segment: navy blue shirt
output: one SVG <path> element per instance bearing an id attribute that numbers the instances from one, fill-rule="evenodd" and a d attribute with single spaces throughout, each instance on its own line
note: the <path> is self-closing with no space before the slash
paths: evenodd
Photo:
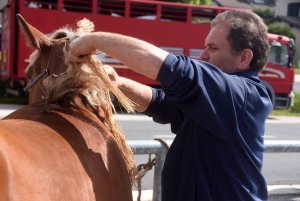
<path id="1" fill-rule="evenodd" d="M 151 103 L 144 113 L 153 118 L 155 122 L 165 124 L 170 123 L 172 132 L 177 134 L 167 154 L 162 174 L 162 201 L 240 201 L 267 200 L 268 195 L 266 182 L 261 172 L 263 162 L 265 122 L 273 107 L 266 89 L 258 78 L 258 72 L 249 70 L 228 75 L 209 63 L 191 59 L 185 56 L 176 56 L 169 54 L 165 60 L 158 75 L 157 79 L 161 84 L 161 89 L 153 89 L 153 95 Z"/>

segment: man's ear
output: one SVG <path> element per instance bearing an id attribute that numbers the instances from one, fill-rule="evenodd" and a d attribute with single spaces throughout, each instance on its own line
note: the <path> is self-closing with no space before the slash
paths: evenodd
<path id="1" fill-rule="evenodd" d="M 240 58 L 238 68 L 240 70 L 246 70 L 250 68 L 250 63 L 253 57 L 253 52 L 249 49 L 244 49 L 240 55 Z"/>

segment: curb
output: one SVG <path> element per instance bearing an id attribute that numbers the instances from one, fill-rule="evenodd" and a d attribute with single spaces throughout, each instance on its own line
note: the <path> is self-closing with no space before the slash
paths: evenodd
<path id="1" fill-rule="evenodd" d="M 153 194 L 153 190 L 142 190 L 141 195 L 141 196 L 140 200 L 143 201 L 152 201 Z M 135 191 L 132 191 L 133 200 L 137 200 L 138 195 L 138 191 L 134 190 Z"/>
<path id="2" fill-rule="evenodd" d="M 294 81 L 296 82 L 300 82 L 300 74 L 295 74 L 295 78 Z"/>
<path id="3" fill-rule="evenodd" d="M 295 194 L 300 196 L 300 184 L 296 184 L 298 185 L 269 185 L 267 186 L 269 195 L 295 195 Z M 152 201 L 153 194 L 153 190 L 142 190 L 141 197 L 141 201 Z M 138 195 L 138 191 L 134 190 L 133 192 L 132 190 L 133 200 L 136 200 Z"/>
<path id="4" fill-rule="evenodd" d="M 269 123 L 300 123 L 300 116 L 273 116 L 271 115 L 267 118 L 266 122 Z"/>
<path id="5" fill-rule="evenodd" d="M 268 185 L 268 191 L 269 195 L 277 195 L 281 194 L 279 195 L 286 194 L 299 194 L 300 197 L 300 185 Z"/>

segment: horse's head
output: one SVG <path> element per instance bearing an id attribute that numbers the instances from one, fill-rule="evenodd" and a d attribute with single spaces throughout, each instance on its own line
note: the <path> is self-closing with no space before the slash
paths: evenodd
<path id="1" fill-rule="evenodd" d="M 30 59 L 30 63 L 26 70 L 26 75 L 28 76 L 29 82 L 25 90 L 30 90 L 29 97 L 29 104 L 36 102 L 44 98 L 45 95 L 44 92 L 43 80 L 49 76 L 54 74 L 58 75 L 66 71 L 68 66 L 66 64 L 64 57 L 65 50 L 68 42 L 71 38 L 67 38 L 68 32 L 64 31 L 57 32 L 50 37 L 45 35 L 35 28 L 29 24 L 23 19 L 21 15 L 17 15 L 17 17 L 25 35 L 29 46 L 36 50 L 31 54 Z"/>

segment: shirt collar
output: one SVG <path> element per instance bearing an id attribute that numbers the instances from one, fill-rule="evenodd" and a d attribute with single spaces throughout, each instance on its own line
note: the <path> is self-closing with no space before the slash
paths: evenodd
<path id="1" fill-rule="evenodd" d="M 255 80 L 259 79 L 258 74 L 258 72 L 253 70 L 245 70 L 247 71 L 236 72 L 229 75 L 234 75 L 243 77 L 248 78 L 254 80 Z"/>

